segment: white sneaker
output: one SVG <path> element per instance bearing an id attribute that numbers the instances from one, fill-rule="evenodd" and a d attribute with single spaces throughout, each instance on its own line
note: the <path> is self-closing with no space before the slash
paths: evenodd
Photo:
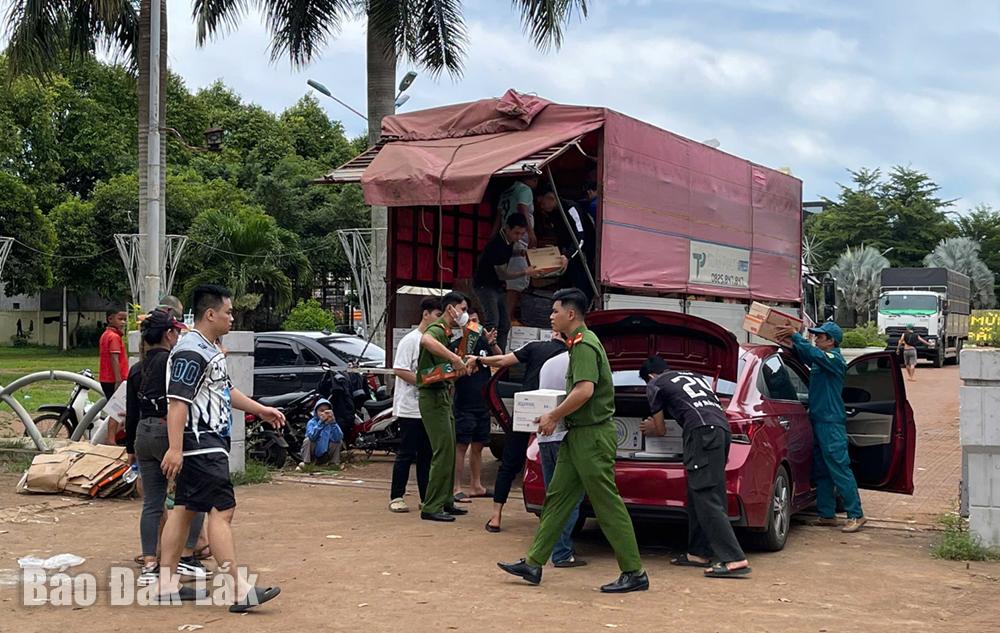
<path id="1" fill-rule="evenodd" d="M 159 575 L 159 565 L 156 563 L 151 563 L 143 566 L 140 574 L 137 580 L 137 585 L 141 587 L 149 586 L 154 584 L 158 581 Z"/>
<path id="2" fill-rule="evenodd" d="M 405 502 L 402 498 L 396 498 L 391 500 L 389 507 L 390 511 L 396 513 L 404 513 L 409 512 L 409 508 Z"/>
<path id="3" fill-rule="evenodd" d="M 295 470 L 297 471 L 295 472 L 303 472 L 306 465 L 304 462 L 300 462 L 297 466 Z"/>

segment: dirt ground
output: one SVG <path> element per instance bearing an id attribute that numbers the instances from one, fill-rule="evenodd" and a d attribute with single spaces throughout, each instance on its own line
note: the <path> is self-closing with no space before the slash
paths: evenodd
<path id="1" fill-rule="evenodd" d="M 538 523 L 512 498 L 501 534 L 487 534 L 483 528 L 492 502 L 476 499 L 469 515 L 452 524 L 422 523 L 417 514 L 395 515 L 386 511 L 390 459 L 379 458 L 334 477 L 285 476 L 270 484 L 238 488 L 236 532 L 241 560 L 261 575 L 261 582 L 281 584 L 283 595 L 257 612 L 237 617 L 218 607 L 109 607 L 104 594 L 92 608 L 23 607 L 16 579 L 17 557 L 71 552 L 88 558 L 77 570 L 105 574 L 110 565 L 128 565 L 137 548 L 138 500 L 89 502 L 59 497 L 19 496 L 13 493 L 16 475 L 0 476 L 0 631 L 176 631 L 183 624 L 203 625 L 205 633 L 240 631 L 356 631 L 426 633 L 445 631 L 643 631 L 896 632 L 997 630 L 1000 564 L 951 562 L 932 559 L 929 550 L 936 537 L 931 521 L 952 506 L 960 470 L 957 417 L 958 377 L 956 368 L 922 371 L 910 390 L 919 430 L 915 496 L 862 493 L 868 515 L 879 520 L 857 536 L 798 523 L 784 551 L 775 554 L 751 553 L 752 580 L 713 581 L 701 578 L 698 570 L 669 567 L 669 556 L 683 550 L 684 528 L 658 525 L 639 526 L 640 544 L 652 585 L 650 592 L 616 597 L 599 594 L 595 587 L 618 576 L 614 558 L 593 521 L 578 540 L 578 553 L 591 564 L 567 571 L 547 568 L 541 587 L 529 586 L 496 570 L 495 561 L 521 557 Z M 491 462 L 486 471 L 491 478 L 496 466 Z"/>

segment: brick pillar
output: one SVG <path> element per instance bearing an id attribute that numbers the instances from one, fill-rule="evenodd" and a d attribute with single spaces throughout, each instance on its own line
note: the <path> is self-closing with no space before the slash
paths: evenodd
<path id="1" fill-rule="evenodd" d="M 969 511 L 970 530 L 981 538 L 984 544 L 990 546 L 1000 546 L 1000 349 L 966 349 L 961 352 L 960 375 L 963 381 L 960 397 L 960 439 L 967 464 L 966 486 Z"/>

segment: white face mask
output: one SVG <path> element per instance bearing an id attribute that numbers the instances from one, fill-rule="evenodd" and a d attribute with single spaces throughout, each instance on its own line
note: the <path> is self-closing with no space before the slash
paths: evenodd
<path id="1" fill-rule="evenodd" d="M 456 319 L 456 323 L 460 328 L 464 328 L 468 323 L 470 318 L 468 312 L 462 312 L 458 314 Z"/>

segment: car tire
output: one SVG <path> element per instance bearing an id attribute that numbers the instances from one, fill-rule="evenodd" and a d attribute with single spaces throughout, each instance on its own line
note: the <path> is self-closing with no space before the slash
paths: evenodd
<path id="1" fill-rule="evenodd" d="M 767 551 L 779 551 L 783 549 L 786 543 L 791 523 L 791 507 L 792 491 L 788 472 L 783 465 L 777 471 L 771 492 L 766 529 L 762 532 L 752 532 L 747 534 L 749 543 L 756 549 Z"/>

